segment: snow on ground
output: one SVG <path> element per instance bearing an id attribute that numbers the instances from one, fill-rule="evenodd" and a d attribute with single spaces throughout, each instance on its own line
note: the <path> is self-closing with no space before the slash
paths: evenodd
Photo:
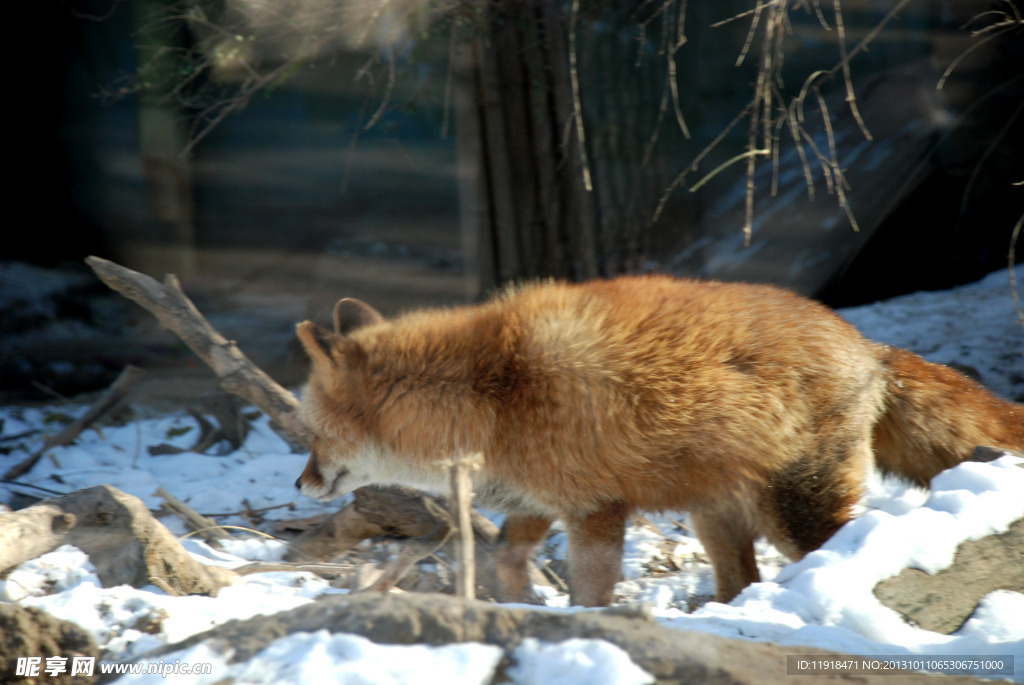
<path id="1" fill-rule="evenodd" d="M 1014 681 L 1024 683 L 1024 595 L 1000 590 L 985 597 L 975 615 L 956 633 L 946 636 L 912 627 L 879 603 L 870 590 L 880 580 L 908 566 L 934 571 L 949 565 L 958 542 L 1002 531 L 1024 512 L 1024 460 L 1009 455 L 989 464 L 965 463 L 935 478 L 931 493 L 891 479 L 873 478 L 862 516 L 844 527 L 821 549 L 791 565 L 767 544 L 757 549 L 764 582 L 749 587 L 728 606 L 711 601 L 691 610 L 714 592 L 713 578 L 702 548 L 687 527 L 685 515 L 647 516 L 630 526 L 618 595 L 622 602 L 647 602 L 663 625 L 791 646 L 811 646 L 859 655 L 1011 655 L 1015 660 Z M 161 503 L 154 490 L 160 485 L 204 514 L 220 514 L 290 503 L 289 507 L 267 511 L 266 530 L 277 520 L 301 518 L 338 509 L 296 495 L 292 482 L 305 463 L 306 455 L 292 454 L 264 417 L 257 418 L 242 449 L 220 456 L 190 453 L 154 457 L 146 448 L 164 444 L 188 449 L 200 429 L 195 420 L 185 413 L 141 416 L 128 424 L 87 430 L 73 445 L 50 451 L 58 463 L 45 458 L 16 485 L 0 484 L 0 502 L 9 502 L 16 493 L 39 495 L 36 486 L 63 493 L 106 482 L 141 498 L 153 510 Z M 65 547 L 20 566 L 0 582 L 0 600 L 35 606 L 87 628 L 106 652 L 100 662 L 135 661 L 147 650 L 177 641 L 230 619 L 285 610 L 340 591 L 313 574 L 280 572 L 250 575 L 214 597 L 170 597 L 153 586 L 102 588 L 87 557 L 75 548 Z M 162 669 L 178 668 L 174 683 L 213 683 L 229 678 L 245 683 L 416 682 L 424 673 L 448 683 L 488 683 L 502 654 L 496 648 L 475 643 L 442 647 L 376 645 L 360 637 L 322 632 L 297 634 L 277 640 L 248 662 L 229 665 L 226 656 L 203 644 L 162 657 Z M 1024 335 L 1016 319 L 1005 270 L 973 285 L 943 293 L 923 293 L 841 312 L 873 339 L 910 348 L 935 361 L 968 365 L 1001 394 L 1024 396 Z M 599 640 L 575 640 L 553 645 L 530 640 L 518 647 L 510 675 L 516 683 L 644 683 L 650 678 L 617 647 Z M 59 421 L 77 416 L 85 407 L 1 407 L 0 466 L 5 469 L 34 452 Z M 285 546 L 279 541 L 243 534 L 218 551 L 190 538 L 183 542 L 201 561 L 231 567 L 257 560 L 279 560 Z M 556 530 L 540 552 L 551 558 L 565 558 L 565 536 Z M 123 675 L 121 683 L 169 682 L 160 675 Z M 545 589 L 551 611 L 568 604 L 565 594 Z M 208 675 L 184 675 L 179 667 L 210 664 Z M 222 524 L 248 526 L 240 516 L 220 516 Z M 175 517 L 162 521 L 178 535 L 185 532 Z"/>
<path id="2" fill-rule="evenodd" d="M 840 313 L 871 339 L 913 351 L 930 361 L 975 370 L 979 380 L 1002 397 L 1024 401 L 1024 330 L 1020 312 L 1015 310 L 1008 269 L 991 273 L 978 283 L 948 291 L 915 293 L 871 305 L 844 309 Z M 1014 270 L 1018 296 L 1024 287 L 1024 264 Z"/>

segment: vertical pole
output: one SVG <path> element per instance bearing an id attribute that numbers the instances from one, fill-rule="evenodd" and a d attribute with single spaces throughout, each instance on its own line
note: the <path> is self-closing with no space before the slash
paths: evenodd
<path id="1" fill-rule="evenodd" d="M 453 518 L 456 529 L 456 596 L 470 600 L 475 599 L 475 564 L 474 537 L 471 516 L 472 482 L 471 471 L 479 468 L 482 461 L 482 455 L 478 453 L 468 454 L 460 453 L 453 461 L 450 470 L 451 501 L 454 509 Z"/>

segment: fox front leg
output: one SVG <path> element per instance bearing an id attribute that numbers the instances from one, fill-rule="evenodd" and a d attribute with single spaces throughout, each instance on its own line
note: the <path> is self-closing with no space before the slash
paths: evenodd
<path id="1" fill-rule="evenodd" d="M 569 543 L 569 561 L 571 600 L 572 605 L 591 606 L 608 606 L 611 602 L 615 584 L 620 580 L 625 530 L 630 509 L 626 503 L 618 501 L 604 503 L 596 510 L 585 515 L 565 517 Z"/>

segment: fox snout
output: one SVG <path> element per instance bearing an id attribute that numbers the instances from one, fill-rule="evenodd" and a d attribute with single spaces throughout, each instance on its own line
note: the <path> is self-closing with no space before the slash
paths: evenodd
<path id="1" fill-rule="evenodd" d="M 295 482 L 296 488 L 308 496 L 325 501 L 332 499 L 350 490 L 345 488 L 345 483 L 350 474 L 349 469 L 344 467 L 337 468 L 333 465 L 328 464 L 325 472 L 321 466 L 321 457 L 315 448 L 311 453 L 305 468 Z"/>
<path id="2" fill-rule="evenodd" d="M 305 487 L 313 489 L 321 489 L 325 484 L 323 474 L 320 467 L 318 451 L 315 447 L 311 452 L 305 468 L 295 482 L 296 489 L 302 490 Z"/>

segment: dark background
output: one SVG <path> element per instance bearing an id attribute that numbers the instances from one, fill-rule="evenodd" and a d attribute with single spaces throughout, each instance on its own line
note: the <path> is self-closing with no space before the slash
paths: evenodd
<path id="1" fill-rule="evenodd" d="M 219 123 L 186 157 L 148 147 L 141 132 L 149 94 L 133 87 L 144 54 L 138 50 L 146 2 L 41 2 L 34 26 L 45 27 L 45 40 L 20 74 L 12 201 L 23 210 L 8 231 L 0 260 L 0 400 L 28 402 L 102 388 L 129 362 L 163 375 L 152 391 L 173 393 L 166 379 L 209 378 L 199 362 L 145 312 L 104 288 L 81 261 L 96 254 L 158 278 L 173 272 L 215 326 L 284 384 L 300 383 L 305 364 L 291 337 L 295 321 L 325 318 L 337 297 L 359 296 L 386 312 L 475 301 L 506 279 L 564 272 L 549 261 L 511 272 L 491 217 L 474 224 L 466 219 L 466 181 L 487 176 L 459 151 L 458 94 L 485 100 L 489 92 L 454 82 L 451 27 L 440 21 L 403 43 L 393 88 L 387 91 L 388 50 L 380 44 L 327 48 Z M 650 50 L 638 50 L 643 3 L 584 3 L 577 27 L 580 88 L 595 179 L 594 221 L 598 227 L 598 275 L 645 271 L 778 283 L 837 307 L 865 303 L 916 290 L 950 288 L 1007 265 L 1013 229 L 1024 213 L 1024 30 L 1009 30 L 960 62 L 940 93 L 935 87 L 944 70 L 976 41 L 964 22 L 1000 3 L 923 1 L 908 4 L 852 66 L 857 98 L 874 139 L 865 142 L 844 112 L 842 82 L 824 91 L 833 107 L 836 137 L 860 231 L 853 231 L 819 176 L 815 201 L 809 201 L 793 148 L 781 143 L 779 189 L 771 195 L 771 165 L 760 164 L 752 245 L 742 246 L 744 165 L 729 168 L 695 194 L 685 188 L 744 147 L 745 122 L 685 185 L 673 192 L 659 221 L 649 220 L 669 183 L 721 132 L 748 100 L 756 71 L 756 46 L 740 68 L 734 64 L 751 23 L 745 19 L 712 29 L 711 24 L 750 8 L 749 2 L 689 3 L 686 44 L 677 60 L 680 103 L 693 137 L 687 140 L 665 122 L 646 162 L 639 161 L 654 131 L 665 79 L 655 18 L 649 25 Z M 797 91 L 807 73 L 836 63 L 835 30 L 824 30 L 812 15 L 793 10 L 782 88 Z M 885 16 L 892 3 L 844 1 L 848 45 L 853 45 Z M 176 130 L 166 144 L 187 143 L 204 111 L 198 100 L 168 106 Z M 494 35 L 470 37 L 484 64 L 522 18 L 507 10 L 489 26 Z M 201 85 L 229 94 L 240 78 L 229 71 L 200 78 Z M 499 53 L 501 65 L 526 59 L 525 49 Z M 199 33 L 181 38 L 190 50 L 199 46 Z M 282 59 L 271 54 L 260 63 L 269 70 Z M 491 175 L 490 189 L 507 182 Z"/>

